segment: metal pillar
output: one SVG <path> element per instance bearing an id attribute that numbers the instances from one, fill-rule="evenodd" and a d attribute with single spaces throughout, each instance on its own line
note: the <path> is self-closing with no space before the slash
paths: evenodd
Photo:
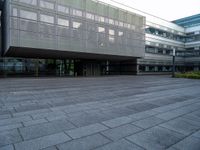
<path id="1" fill-rule="evenodd" d="M 173 79 L 175 76 L 175 61 L 176 51 L 177 50 L 173 49 L 173 62 L 172 75 Z"/>

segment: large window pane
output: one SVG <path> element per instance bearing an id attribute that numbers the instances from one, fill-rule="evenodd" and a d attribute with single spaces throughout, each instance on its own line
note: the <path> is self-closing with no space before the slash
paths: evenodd
<path id="1" fill-rule="evenodd" d="M 19 2 L 28 4 L 33 5 L 37 5 L 37 0 L 19 0 Z"/>
<path id="2" fill-rule="evenodd" d="M 79 22 L 73 22 L 72 26 L 73 24 L 73 28 L 77 29 L 81 27 L 79 26 L 83 25 Z"/>
<path id="3" fill-rule="evenodd" d="M 41 0 L 40 3 L 40 7 L 46 8 L 49 9 L 54 9 L 54 4 L 53 3 Z"/>
<path id="4" fill-rule="evenodd" d="M 65 26 L 69 27 L 67 26 L 69 26 L 69 21 L 65 19 L 58 18 L 58 25 Z"/>
<path id="5" fill-rule="evenodd" d="M 75 9 L 73 9 L 73 14 L 74 16 L 78 16 L 81 17 L 82 15 L 82 11 Z"/>
<path id="6" fill-rule="evenodd" d="M 58 6 L 58 12 L 60 12 L 64 13 L 69 14 L 69 8 L 65 6 L 59 5 Z"/>
<path id="7" fill-rule="evenodd" d="M 94 14 L 88 13 L 86 13 L 86 18 L 89 19 L 94 20 L 95 17 Z"/>
<path id="8" fill-rule="evenodd" d="M 37 20 L 37 13 L 29 11 L 24 10 L 20 10 L 20 17 L 22 18 L 34 20 Z"/>
<path id="9" fill-rule="evenodd" d="M 52 16 L 41 14 L 40 17 L 40 21 L 48 23 L 54 23 L 54 17 Z"/>
<path id="10" fill-rule="evenodd" d="M 18 16 L 17 9 L 18 8 L 13 8 L 12 11 L 12 16 L 16 16 L 14 17 Z"/>
<path id="11" fill-rule="evenodd" d="M 105 33 L 105 28 L 103 27 L 98 27 L 98 32 L 103 33 Z"/>

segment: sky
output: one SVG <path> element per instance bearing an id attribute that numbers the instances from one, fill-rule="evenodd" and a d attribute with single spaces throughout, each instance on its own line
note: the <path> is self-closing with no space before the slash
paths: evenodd
<path id="1" fill-rule="evenodd" d="M 162 18 L 166 20 L 171 21 L 181 18 L 189 16 L 196 14 L 200 14 L 200 0 L 115 0 L 115 1 L 126 4 L 127 5 L 132 6 L 132 7 L 143 11 L 156 16 Z"/>

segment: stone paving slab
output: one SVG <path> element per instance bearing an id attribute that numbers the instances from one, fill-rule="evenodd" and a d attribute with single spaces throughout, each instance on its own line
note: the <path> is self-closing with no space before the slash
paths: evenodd
<path id="1" fill-rule="evenodd" d="M 106 139 L 106 138 L 99 134 L 95 134 L 97 135 L 93 135 L 85 137 L 75 140 L 62 144 L 60 144 L 57 146 L 59 150 L 90 150 L 106 144 L 110 142 L 110 140 Z"/>
<path id="2" fill-rule="evenodd" d="M 0 150 L 95 150 L 93 149 L 102 150 L 161 150 L 165 149 L 172 150 L 199 150 L 200 130 L 200 80 L 170 78 L 169 76 L 113 76 L 111 77 L 73 78 L 12 78 L 0 79 Z"/>
<path id="3" fill-rule="evenodd" d="M 156 126 L 158 127 L 155 127 L 145 130 L 141 132 L 128 137 L 126 138 L 129 140 L 149 150 L 156 150 L 165 149 L 170 146 L 181 140 L 183 137 L 184 139 L 184 135 L 174 132 L 165 128 L 160 127 Z"/>
<path id="4" fill-rule="evenodd" d="M 58 144 L 63 143 L 67 141 L 71 140 L 71 138 L 65 134 L 63 133 L 57 133 L 52 135 L 46 136 L 45 136 L 38 138 L 30 140 L 15 144 L 15 149 L 18 150 L 36 150 L 44 148 Z"/>
<path id="5" fill-rule="evenodd" d="M 94 134 L 105 130 L 108 129 L 107 127 L 101 124 L 94 124 L 87 126 L 74 129 L 66 131 L 65 131 L 68 135 L 74 139 L 80 138 L 86 136 Z"/>
<path id="6" fill-rule="evenodd" d="M 144 149 L 132 143 L 127 141 L 128 140 L 123 139 L 122 140 L 111 143 L 96 149 L 94 150 L 144 150 Z"/>

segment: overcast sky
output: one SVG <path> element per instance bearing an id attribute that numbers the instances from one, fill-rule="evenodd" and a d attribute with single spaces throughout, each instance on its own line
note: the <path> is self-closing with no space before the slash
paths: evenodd
<path id="1" fill-rule="evenodd" d="M 200 0 L 114 0 L 116 1 L 133 7 L 134 8 L 141 10 L 150 14 L 157 16 L 166 20 L 170 21 L 189 16 L 200 13 Z M 105 1 L 107 0 L 103 0 Z"/>

